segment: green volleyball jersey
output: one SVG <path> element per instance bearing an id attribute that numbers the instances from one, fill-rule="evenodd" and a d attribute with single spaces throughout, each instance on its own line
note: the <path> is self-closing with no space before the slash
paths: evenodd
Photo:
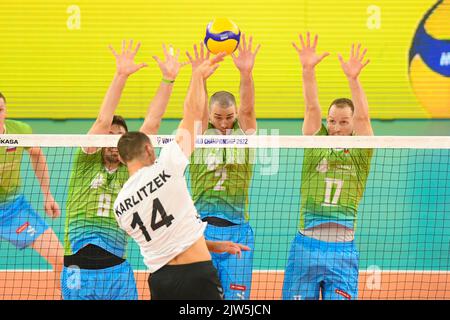
<path id="1" fill-rule="evenodd" d="M 108 251 L 120 257 L 124 257 L 127 243 L 127 236 L 124 231 L 120 229 L 115 219 L 113 211 L 113 205 L 116 198 L 123 185 L 128 179 L 129 175 L 126 167 L 121 164 L 115 172 L 109 172 L 105 167 L 103 162 L 101 149 L 92 154 L 86 154 L 80 147 L 75 154 L 69 185 L 69 192 L 66 207 L 65 246 L 65 255 L 70 255 L 75 253 L 87 244 L 91 244 L 99 246 Z"/>
<path id="2" fill-rule="evenodd" d="M 21 187 L 20 170 L 24 147 L 2 147 L 0 150 L 0 203 L 12 201 L 18 197 L 21 192 Z M 22 122 L 11 120 L 6 120 L 5 123 L 6 134 L 31 134 L 33 129 L 27 124 Z"/>
<path id="3" fill-rule="evenodd" d="M 353 229 L 356 227 L 357 213 L 358 206 L 364 192 L 370 169 L 370 163 L 373 153 L 373 149 L 309 149 L 305 149 L 302 173 L 301 191 L 300 230 L 307 229 L 324 223 L 331 222 L 337 223 Z M 328 135 L 327 128 L 323 124 L 317 135 Z"/>
<path id="4" fill-rule="evenodd" d="M 248 208 L 248 202 L 249 188 L 253 173 L 253 164 L 254 150 L 246 148 L 197 148 L 191 158 L 190 171 L 192 196 L 197 210 L 202 218 L 210 216 L 221 218 L 229 221 L 238 224 L 248 221 L 249 217 Z M 234 121 L 232 135 L 245 135 L 239 126 L 238 121 Z M 204 135 L 217 135 L 218 133 L 211 123 Z"/>

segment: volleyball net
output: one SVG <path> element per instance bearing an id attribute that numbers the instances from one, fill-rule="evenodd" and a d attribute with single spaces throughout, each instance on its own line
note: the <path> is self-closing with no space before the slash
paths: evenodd
<path id="1" fill-rule="evenodd" d="M 200 136 L 185 176 L 199 212 L 231 221 L 232 225 L 249 222 L 254 237 L 241 238 L 243 242 L 251 241 L 252 253 L 246 259 L 247 265 L 229 268 L 230 272 L 251 274 L 251 286 L 245 286 L 252 299 L 281 299 L 287 288 L 303 287 L 311 280 L 311 288 L 319 287 L 324 295 L 333 279 L 331 274 L 334 269 L 342 281 L 357 282 L 357 299 L 450 299 L 450 137 L 424 137 L 388 136 L 366 137 L 268 136 Z M 114 196 L 121 188 L 121 180 L 109 179 L 113 173 L 106 171 L 101 163 L 88 185 L 91 197 L 80 196 L 72 200 L 79 184 L 85 183 L 88 176 L 76 171 L 74 166 L 80 154 L 80 147 L 114 148 L 120 137 L 109 135 L 2 135 L 0 142 L 0 299 L 55 299 L 58 295 L 52 265 L 41 256 L 51 255 L 55 246 L 70 247 L 75 237 L 72 231 L 80 235 L 116 229 L 113 210 Z M 132 266 L 140 299 L 149 299 L 148 273 L 138 246 L 129 238 L 126 243 L 111 243 L 113 247 L 124 246 L 125 258 Z M 61 211 L 60 217 L 50 218 L 42 187 L 45 165 L 36 162 L 36 148 L 40 147 L 46 159 L 51 192 Z M 151 136 L 156 153 L 175 137 L 171 136 Z M 41 231 L 52 230 L 60 243 L 37 242 Z M 29 218 L 30 211 L 35 211 L 51 229 L 34 228 L 34 218 Z M 357 253 L 347 260 L 340 248 L 352 240 Z M 293 246 L 301 235 L 310 241 L 311 251 Z M 68 214 L 75 200 L 77 209 L 76 228 L 72 228 L 74 221 Z M 291 298 L 303 298 L 293 288 Z M 239 258 L 225 256 L 220 257 L 224 262 Z M 226 283 L 240 291 L 239 283 Z M 285 276 L 289 265 L 292 269 L 288 280 Z M 221 226 L 225 235 L 231 227 Z M 103 162 L 103 154 L 100 150 L 98 161 Z M 350 278 L 356 269 L 356 280 Z M 66 248 L 66 255 L 72 250 Z"/>

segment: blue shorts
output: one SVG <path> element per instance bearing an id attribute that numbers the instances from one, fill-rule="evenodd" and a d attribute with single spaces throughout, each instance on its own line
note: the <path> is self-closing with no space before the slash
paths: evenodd
<path id="1" fill-rule="evenodd" d="M 80 269 L 76 267 L 64 267 L 62 272 L 61 279 L 62 296 L 64 300 L 138 300 L 138 295 L 133 271 L 128 261 L 126 261 L 118 265 L 109 268 L 94 270 Z"/>
<path id="2" fill-rule="evenodd" d="M 208 224 L 205 233 L 205 239 L 213 241 L 230 241 L 249 246 L 252 251 L 243 251 L 240 258 L 236 255 L 225 253 L 219 254 L 215 253 L 211 253 L 213 263 L 217 270 L 220 281 L 224 290 L 224 299 L 229 300 L 249 300 L 250 296 L 252 277 L 254 238 L 253 231 L 249 223 L 226 227 L 218 227 Z"/>
<path id="3" fill-rule="evenodd" d="M 318 300 L 321 290 L 323 300 L 350 300 L 357 299 L 358 291 L 358 265 L 359 255 L 354 242 L 323 242 L 303 235 L 298 233 L 292 243 L 284 278 L 283 291 L 283 300 Z"/>
<path id="4" fill-rule="evenodd" d="M 23 249 L 29 246 L 43 234 L 49 227 L 45 221 L 28 203 L 22 194 L 18 198 L 11 202 L 4 203 L 0 203 L 0 238 L 9 242 L 19 249 Z"/>

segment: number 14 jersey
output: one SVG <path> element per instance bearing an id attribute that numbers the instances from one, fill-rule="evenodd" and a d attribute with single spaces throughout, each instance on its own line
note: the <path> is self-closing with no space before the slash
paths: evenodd
<path id="1" fill-rule="evenodd" d="M 203 235 L 206 224 L 200 220 L 189 192 L 184 175 L 185 169 L 189 162 L 177 143 L 173 141 L 162 149 L 159 157 L 153 165 L 144 167 L 134 173 L 124 185 L 114 204 L 114 213 L 119 226 L 129 234 L 139 245 L 145 263 L 151 272 L 155 272 L 192 245 Z"/>

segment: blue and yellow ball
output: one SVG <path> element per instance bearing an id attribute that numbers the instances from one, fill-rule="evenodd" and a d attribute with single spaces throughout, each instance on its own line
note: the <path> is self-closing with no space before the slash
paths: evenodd
<path id="1" fill-rule="evenodd" d="M 427 12 L 417 28 L 410 51 L 409 58 L 409 73 L 411 85 L 418 100 L 431 117 L 436 118 L 450 118 L 450 28 L 448 28 L 450 19 L 450 0 L 440 0 Z"/>
<path id="2" fill-rule="evenodd" d="M 241 33 L 237 25 L 232 21 L 226 18 L 217 18 L 211 22 L 207 26 L 206 31 L 206 35 L 204 41 L 207 48 L 211 53 L 216 54 L 223 52 L 230 54 L 234 52 L 239 45 Z"/>

